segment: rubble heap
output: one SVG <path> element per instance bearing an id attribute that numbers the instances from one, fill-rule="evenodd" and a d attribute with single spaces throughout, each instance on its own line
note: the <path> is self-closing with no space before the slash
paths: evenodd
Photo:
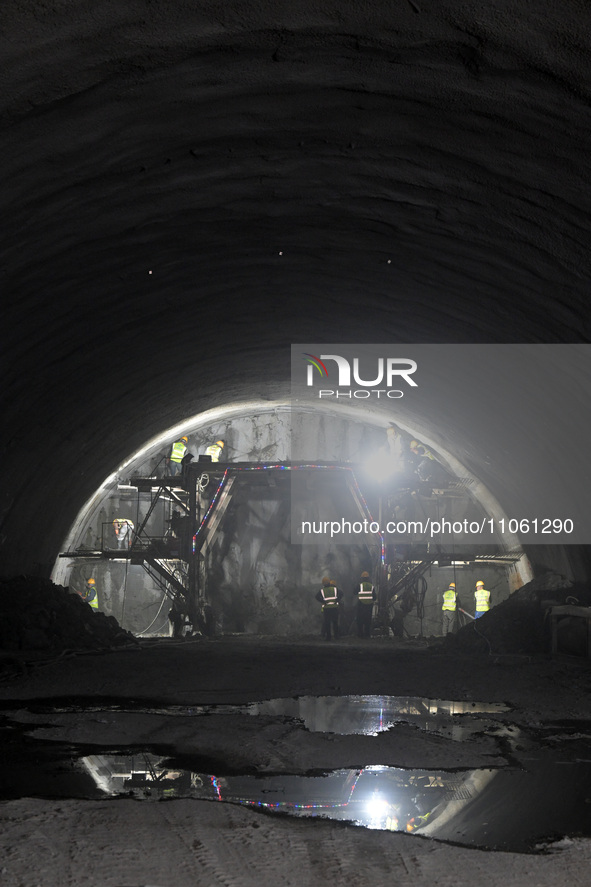
<path id="1" fill-rule="evenodd" d="M 575 585 L 560 575 L 549 572 L 533 580 L 519 589 L 503 602 L 493 607 L 479 619 L 464 626 L 454 635 L 448 635 L 445 644 L 472 653 L 506 653 L 532 655 L 549 653 L 551 648 L 551 629 L 549 615 L 549 606 L 571 604 L 583 607 L 591 606 L 591 589 L 587 586 Z M 574 655 L 584 655 L 586 642 L 586 626 L 583 620 L 575 618 L 559 621 L 559 647 Z"/>
<path id="2" fill-rule="evenodd" d="M 21 576 L 0 581 L 0 650 L 9 652 L 20 651 L 41 651 L 47 654 L 58 654 L 65 650 L 105 650 L 135 641 L 133 635 L 121 628 L 116 619 L 93 609 L 76 593 L 72 593 L 66 588 L 53 584 L 50 580 Z"/>

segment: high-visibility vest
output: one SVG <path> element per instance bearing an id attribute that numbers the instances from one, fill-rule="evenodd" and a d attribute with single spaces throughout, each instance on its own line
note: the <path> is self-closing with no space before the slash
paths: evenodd
<path id="1" fill-rule="evenodd" d="M 206 448 L 205 454 L 211 456 L 212 462 L 218 462 L 220 458 L 223 449 L 219 444 L 213 444 Z"/>
<path id="2" fill-rule="evenodd" d="M 373 604 L 373 594 L 374 588 L 371 582 L 365 581 L 361 581 L 358 592 L 358 602 L 366 604 Z"/>
<path id="3" fill-rule="evenodd" d="M 95 587 L 90 587 L 86 586 L 86 588 L 84 592 L 80 594 L 83 600 L 87 603 L 94 609 L 98 609 L 98 595 Z M 93 592 L 93 597 L 91 598 L 88 596 Z"/>
<path id="4" fill-rule="evenodd" d="M 178 441 L 174 443 L 171 451 L 170 460 L 179 463 L 181 462 L 185 454 L 187 447 L 184 441 Z"/>
<path id="5" fill-rule="evenodd" d="M 431 460 L 436 461 L 435 456 L 428 450 L 424 444 L 420 443 L 413 449 L 422 449 L 424 452 L 416 454 L 421 458 L 427 458 Z"/>
<path id="6" fill-rule="evenodd" d="M 452 611 L 456 611 L 456 590 L 449 588 L 443 593 L 443 601 L 442 610 Z"/>
<path id="7" fill-rule="evenodd" d="M 92 608 L 98 610 L 98 595 L 96 591 L 96 589 L 94 589 L 95 593 L 94 598 L 88 601 L 87 601 Z"/>
<path id="8" fill-rule="evenodd" d="M 321 590 L 323 601 L 322 609 L 338 606 L 338 589 L 334 586 L 324 586 Z"/>
<path id="9" fill-rule="evenodd" d="M 483 588 L 479 588 L 475 590 L 476 612 L 484 612 L 490 610 L 490 592 Z"/>

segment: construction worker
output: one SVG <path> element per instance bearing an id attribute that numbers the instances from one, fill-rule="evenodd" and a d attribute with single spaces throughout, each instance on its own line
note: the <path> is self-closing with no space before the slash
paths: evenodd
<path id="1" fill-rule="evenodd" d="M 219 462 L 225 443 L 223 440 L 219 440 L 205 449 L 205 455 L 211 456 L 211 462 Z"/>
<path id="2" fill-rule="evenodd" d="M 416 473 L 420 480 L 425 482 L 444 483 L 447 477 L 447 473 L 443 467 L 439 464 L 436 458 L 431 451 L 427 449 L 425 445 L 416 440 L 412 440 L 409 446 L 412 453 L 417 458 Z"/>
<path id="3" fill-rule="evenodd" d="M 171 636 L 177 638 L 184 637 L 188 629 L 188 619 L 186 611 L 186 604 L 178 598 L 174 598 L 168 616 L 170 624 L 170 632 Z"/>
<path id="4" fill-rule="evenodd" d="M 402 638 L 404 635 L 404 619 L 412 609 L 414 605 L 414 594 L 412 588 L 408 588 L 398 594 L 393 595 L 388 602 L 388 614 L 390 621 L 390 626 L 394 636 Z"/>
<path id="5" fill-rule="evenodd" d="M 386 434 L 388 451 L 394 465 L 399 466 L 402 464 L 403 458 L 403 439 L 400 432 L 394 423 L 390 422 L 389 426 L 386 430 Z"/>
<path id="6" fill-rule="evenodd" d="M 490 592 L 485 589 L 483 580 L 478 580 L 476 584 L 474 595 L 475 599 L 475 619 L 479 618 L 490 609 Z"/>
<path id="7" fill-rule="evenodd" d="M 174 476 L 181 472 L 181 464 L 187 449 L 188 438 L 185 435 L 173 443 L 168 461 L 169 475 Z"/>
<path id="8" fill-rule="evenodd" d="M 356 592 L 357 600 L 357 611 L 356 616 L 358 637 L 371 637 L 371 629 L 373 605 L 376 599 L 376 594 L 375 589 L 369 578 L 369 573 L 365 571 L 361 574 L 359 586 Z"/>
<path id="9" fill-rule="evenodd" d="M 326 640 L 331 640 L 331 630 L 336 640 L 339 634 L 338 625 L 338 613 L 339 603 L 342 597 L 342 593 L 338 590 L 334 581 L 325 576 L 322 580 L 322 587 L 315 597 L 322 605 L 323 622 L 322 629 L 322 636 Z"/>
<path id="10" fill-rule="evenodd" d="M 83 591 L 77 593 L 82 597 L 82 599 L 86 602 L 94 609 L 98 611 L 98 597 L 96 587 L 96 583 L 94 578 L 91 578 L 86 581 Z"/>
<path id="11" fill-rule="evenodd" d="M 126 549 L 130 547 L 131 543 L 134 526 L 133 522 L 127 518 L 116 518 L 113 522 L 114 531 L 117 538 L 117 548 L 122 549 Z"/>
<path id="12" fill-rule="evenodd" d="M 457 603 L 456 585 L 452 581 L 447 590 L 443 593 L 442 616 L 442 626 L 443 636 L 453 632 L 455 628 Z"/>
<path id="13" fill-rule="evenodd" d="M 426 458 L 435 461 L 435 457 L 425 446 L 425 445 L 416 440 L 412 440 L 409 445 L 410 450 L 413 454 L 421 459 L 425 459 Z"/>

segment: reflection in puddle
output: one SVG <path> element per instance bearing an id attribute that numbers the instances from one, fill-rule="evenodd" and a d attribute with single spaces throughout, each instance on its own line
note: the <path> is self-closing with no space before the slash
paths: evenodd
<path id="1" fill-rule="evenodd" d="M 190 798 L 245 805 L 264 811 L 302 817 L 321 817 L 348 822 L 368 828 L 413 833 L 455 843 L 501 850 L 527 851 L 543 840 L 567 834 L 591 835 L 588 800 L 591 793 L 591 766 L 588 761 L 568 764 L 547 760 L 541 761 L 530 771 L 481 769 L 461 772 L 411 770 L 382 766 L 336 770 L 324 776 L 218 776 L 170 768 L 164 758 L 144 753 L 135 757 L 97 756 L 84 758 L 82 764 L 105 793 L 131 795 L 141 800 Z"/>
<path id="2" fill-rule="evenodd" d="M 287 775 L 262 777 L 249 775 L 217 776 L 170 768 L 165 759 L 147 753 L 129 757 L 104 755 L 83 758 L 82 762 L 101 790 L 112 795 L 124 793 L 141 799 L 190 798 L 221 801 L 301 816 L 320 816 L 353 822 L 369 828 L 414 831 L 424 826 L 444 802 L 472 799 L 474 774 L 478 774 L 480 784 L 491 780 L 497 772 L 493 770 L 468 771 L 464 773 L 442 771 L 412 770 L 376 765 L 358 769 L 339 769 L 322 776 L 305 776 Z"/>
<path id="3" fill-rule="evenodd" d="M 345 735 L 357 734 L 375 735 L 402 723 L 413 724 L 423 730 L 442 732 L 452 739 L 462 740 L 474 732 L 483 730 L 486 722 L 479 718 L 470 719 L 469 715 L 497 714 L 509 711 L 509 707 L 501 703 L 439 700 L 420 697 L 367 696 L 305 696 L 289 698 L 278 698 L 245 704 L 226 704 L 154 706 L 142 703 L 130 707 L 129 703 L 92 706 L 71 704 L 48 707 L 42 704 L 34 706 L 37 712 L 112 711 L 165 715 L 169 717 L 195 717 L 213 715 L 240 715 L 282 717 L 300 720 L 310 732 L 330 732 Z"/>
<path id="4" fill-rule="evenodd" d="M 4 728 L 5 769 L 0 797 L 101 798 L 134 797 L 143 801 L 188 798 L 247 806 L 264 812 L 339 820 L 372 829 L 406 832 L 469 846 L 516 851 L 531 851 L 539 841 L 570 835 L 591 836 L 591 758 L 588 747 L 588 725 L 577 725 L 566 756 L 563 745 L 540 750 L 518 727 L 505 722 L 506 705 L 380 696 L 313 697 L 309 696 L 232 705 L 156 706 L 137 701 L 114 704 L 111 699 L 89 706 L 71 698 L 58 704 L 36 703 L 29 708 L 27 723 L 38 712 L 95 716 L 97 711 L 148 713 L 167 719 L 173 717 L 189 720 L 227 715 L 296 720 L 313 732 L 373 735 L 406 724 L 440 736 L 460 741 L 482 731 L 503 741 L 507 750 L 527 748 L 532 755 L 522 759 L 527 769 L 510 768 L 455 771 L 400 768 L 374 765 L 353 769 L 336 769 L 323 775 L 224 775 L 200 772 L 209 765 L 194 763 L 194 769 L 183 769 L 171 758 L 156 754 L 153 749 L 125 755 L 87 754 L 63 742 L 45 742 L 23 734 L 24 727 L 15 728 L 16 720 Z M 413 731 L 405 731 L 405 741 L 413 741 Z"/>
<path id="5" fill-rule="evenodd" d="M 277 698 L 243 705 L 154 706 L 144 702 L 115 704 L 110 699 L 90 707 L 70 698 L 57 706 L 39 702 L 29 709 L 52 713 L 138 712 L 186 719 L 230 715 L 296 720 L 313 732 L 374 735 L 402 724 L 429 731 L 460 742 L 482 731 L 504 741 L 505 748 L 531 751 L 532 755 L 522 759 L 527 769 L 511 768 L 456 771 L 399 768 L 377 765 L 353 769 L 337 769 L 322 775 L 223 775 L 199 772 L 207 764 L 195 764 L 195 770 L 179 768 L 171 758 L 148 751 L 125 755 L 95 754 L 82 757 L 66 744 L 26 737 L 24 744 L 14 726 L 6 726 L 4 747 L 9 753 L 1 797 L 119 798 L 132 796 L 143 801 L 186 798 L 243 805 L 264 812 L 339 820 L 368 828 L 406 832 L 463 845 L 515 851 L 530 851 L 541 841 L 569 835 L 591 836 L 591 756 L 588 749 L 588 725 L 579 725 L 569 741 L 569 756 L 555 746 L 540 750 L 517 727 L 498 717 L 509 710 L 506 705 L 436 700 L 414 697 L 365 696 Z M 414 736 L 406 731 L 406 742 Z"/>
<path id="6" fill-rule="evenodd" d="M 352 734 L 375 735 L 401 723 L 410 723 L 425 730 L 439 729 L 447 723 L 451 738 L 465 738 L 465 732 L 460 725 L 451 725 L 452 716 L 488 713 L 501 713 L 509 710 L 507 706 L 499 703 L 487 703 L 435 700 L 418 697 L 364 696 L 322 697 L 304 696 L 291 699 L 275 699 L 249 705 L 244 710 L 250 715 L 286 716 L 301 720 L 307 729 L 314 732 L 333 732 L 343 735 Z M 482 720 L 477 728 L 482 731 Z M 470 729 L 466 723 L 465 728 Z"/>

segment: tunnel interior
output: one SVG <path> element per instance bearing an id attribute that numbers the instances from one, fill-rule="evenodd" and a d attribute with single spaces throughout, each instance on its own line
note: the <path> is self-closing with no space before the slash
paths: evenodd
<path id="1" fill-rule="evenodd" d="M 246 4 L 240 0 L 132 1 L 4 0 L 0 13 L 0 145 L 2 338 L 2 457 L 0 464 L 0 828 L 1 873 L 11 887 L 146 884 L 236 883 L 258 885 L 306 883 L 504 885 L 583 882 L 589 867 L 591 521 L 589 517 L 590 276 L 591 8 L 581 0 L 499 0 L 489 7 L 467 0 L 331 0 Z M 341 636 L 327 643 L 319 595 L 327 579 L 342 591 Z M 370 635 L 357 637 L 359 585 L 365 571 L 376 590 Z M 412 582 L 414 598 L 400 625 L 388 608 L 400 580 Z M 315 528 L 341 519 L 381 527 L 339 539 Z M 442 594 L 454 581 L 458 592 L 454 630 L 443 638 Z M 179 474 L 169 475 L 171 446 L 184 435 L 194 459 Z M 330 710 L 377 728 L 354 735 L 321 714 L 321 698 Z M 170 638 L 170 614 L 187 591 L 189 630 Z M 356 789 L 373 810 L 361 830 L 347 817 Z M 451 523 L 449 535 L 406 532 L 418 520 Z M 399 360 L 417 371 L 383 386 L 382 369 Z M 494 538 L 468 539 L 453 523 L 489 527 Z M 199 461 L 217 439 L 226 442 L 223 461 Z M 490 610 L 476 611 L 476 581 L 491 593 Z M 293 818 L 260 816 L 288 804 Z M 92 579 L 97 607 L 81 597 Z M 413 439 L 431 454 L 417 462 Z"/>

